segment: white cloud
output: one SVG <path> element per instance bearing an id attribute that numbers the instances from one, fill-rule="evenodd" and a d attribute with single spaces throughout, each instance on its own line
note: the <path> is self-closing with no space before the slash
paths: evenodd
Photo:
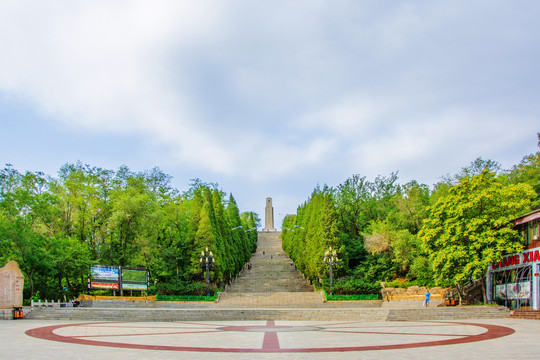
<path id="1" fill-rule="evenodd" d="M 120 2 L 66 3 L 55 8 L 45 3 L 38 4 L 33 10 L 40 16 L 27 16 L 24 3 L 12 3 L 2 9 L 0 43 L 6 51 L 0 62 L 0 89 L 32 103 L 45 115 L 76 129 L 95 132 L 140 134 L 151 143 L 169 146 L 168 157 L 172 160 L 230 175 L 251 168 L 253 178 L 262 178 L 271 174 L 281 174 L 311 166 L 324 159 L 332 145 L 332 141 L 321 138 L 288 145 L 275 138 L 271 143 L 265 135 L 251 131 L 230 131 L 223 137 L 224 125 L 217 119 L 208 119 L 201 113 L 191 87 L 189 70 L 199 56 L 211 56 L 209 49 L 218 39 L 227 40 L 227 12 L 220 3 L 164 2 L 150 5 L 141 1 Z M 257 79 L 257 72 L 251 72 L 248 78 L 235 83 L 252 82 L 241 86 L 245 95 Z M 269 84 L 266 90 L 271 91 L 275 84 Z M 240 129 L 239 123 L 232 126 Z"/>
<path id="2" fill-rule="evenodd" d="M 385 112 L 384 105 L 372 98 L 362 95 L 356 95 L 346 99 L 337 101 L 337 102 L 317 111 L 310 113 L 304 115 L 293 124 L 296 127 L 309 130 L 316 129 L 323 130 L 346 137 L 356 137 L 363 133 L 373 131 L 377 123 L 381 118 Z"/>
<path id="3" fill-rule="evenodd" d="M 159 141 L 178 143 L 183 138 L 186 143 L 201 142 L 214 143 L 210 137 L 195 126 L 197 119 L 189 102 L 189 89 L 178 90 L 172 87 L 168 78 L 170 71 L 168 57 L 171 46 L 187 49 L 195 42 L 199 41 L 211 32 L 219 21 L 214 14 L 220 13 L 218 6 L 195 6 L 189 1 L 180 2 L 174 1 L 149 4 L 141 1 L 117 2 L 67 3 L 53 7 L 48 3 L 33 4 L 33 9 L 29 14 L 24 3 L 12 3 L 0 11 L 0 43 L 5 51 L 0 60 L 0 88 L 32 103 L 47 116 L 63 122 L 72 127 L 98 132 L 142 133 Z M 182 152 L 192 155 L 186 147 L 182 147 Z"/>
<path id="4" fill-rule="evenodd" d="M 339 5 L 308 1 L 260 4 L 244 1 L 231 2 L 147 1 L 39 2 L 29 7 L 23 2 L 3 2 L 0 6 L 0 91 L 28 102 L 48 118 L 79 131 L 140 136 L 162 161 L 233 177 L 238 175 L 262 183 L 279 178 L 310 177 L 323 184 L 328 177 L 359 172 L 374 175 L 411 168 L 424 178 L 441 176 L 454 166 L 463 166 L 478 156 L 496 155 L 532 131 L 538 108 L 526 99 L 539 90 L 534 83 L 519 98 L 504 91 L 510 82 L 515 90 L 537 76 L 537 70 L 491 75 L 491 63 L 475 62 L 475 55 L 482 52 L 482 42 L 471 50 L 468 35 L 477 42 L 497 26 L 490 21 L 479 24 L 473 20 L 487 5 L 473 6 L 468 3 L 375 5 L 353 1 Z M 513 31 L 520 34 L 534 34 L 529 27 L 516 20 Z M 536 58 L 511 49 L 523 61 Z M 529 52 L 537 47 L 520 39 Z M 476 34 L 477 27 L 483 27 L 481 36 Z M 498 17 L 506 19 L 505 10 Z"/>
<path id="5" fill-rule="evenodd" d="M 536 125 L 530 118 L 518 118 L 500 114 L 486 112 L 475 108 L 459 108 L 455 109 L 446 109 L 416 118 L 404 117 L 399 120 L 398 114 L 393 114 L 388 118 L 397 119 L 388 123 L 385 132 L 351 146 L 349 153 L 350 160 L 357 169 L 362 169 L 367 176 L 386 175 L 398 170 L 404 176 L 403 181 L 416 180 L 432 184 L 445 174 L 457 172 L 460 168 L 466 166 L 477 157 L 498 161 L 507 160 L 511 150 L 522 137 L 523 133 L 534 134 Z M 516 162 L 515 153 L 510 163 L 506 161 L 501 165 L 509 167 Z"/>

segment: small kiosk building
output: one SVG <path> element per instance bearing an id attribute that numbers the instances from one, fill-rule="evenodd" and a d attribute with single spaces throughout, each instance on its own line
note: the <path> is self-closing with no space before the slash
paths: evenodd
<path id="1" fill-rule="evenodd" d="M 508 255 L 504 256 L 499 262 L 493 263 L 488 267 L 486 279 L 486 290 L 488 302 L 503 305 L 513 309 L 527 308 L 536 310 L 540 310 L 540 208 L 514 220 L 513 223 L 523 239 L 524 243 L 524 250 L 520 253 Z"/>

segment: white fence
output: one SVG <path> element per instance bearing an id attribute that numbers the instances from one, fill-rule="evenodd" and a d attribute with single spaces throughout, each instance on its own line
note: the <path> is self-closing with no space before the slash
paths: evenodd
<path id="1" fill-rule="evenodd" d="M 73 303 L 69 302 L 60 302 L 60 300 L 59 299 L 56 303 L 53 299 L 52 301 L 44 300 L 45 301 L 39 300 L 37 301 L 31 300 L 31 306 L 32 308 L 37 307 L 73 307 Z"/>

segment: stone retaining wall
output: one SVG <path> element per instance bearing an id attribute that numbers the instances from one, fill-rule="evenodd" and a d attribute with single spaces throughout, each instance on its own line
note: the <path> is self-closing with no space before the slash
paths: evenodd
<path id="1" fill-rule="evenodd" d="M 13 318 L 13 316 L 12 309 L 0 309 L 0 320 L 12 320 Z"/>

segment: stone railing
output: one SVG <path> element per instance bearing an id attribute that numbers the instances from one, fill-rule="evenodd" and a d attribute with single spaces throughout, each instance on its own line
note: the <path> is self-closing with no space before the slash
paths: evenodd
<path id="1" fill-rule="evenodd" d="M 61 305 L 62 304 L 67 304 L 65 303 L 61 303 L 59 299 L 57 303 L 53 300 L 49 301 L 47 300 L 41 301 L 43 300 L 34 301 L 32 298 L 31 302 L 31 306 L 32 308 L 37 307 L 60 307 Z M 72 305 L 71 302 L 70 305 Z"/>

